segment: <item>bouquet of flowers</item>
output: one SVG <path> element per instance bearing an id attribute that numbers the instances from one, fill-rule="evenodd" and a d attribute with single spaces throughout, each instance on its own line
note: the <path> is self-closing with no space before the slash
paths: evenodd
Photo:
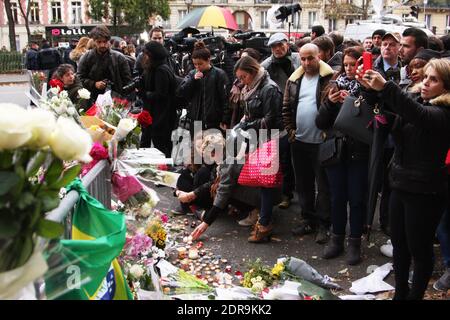
<path id="1" fill-rule="evenodd" d="M 126 118 L 129 112 L 130 107 L 130 103 L 128 100 L 115 97 L 116 98 L 112 98 L 112 104 L 106 105 L 100 108 L 98 116 L 103 120 L 114 126 L 118 126 L 121 119 Z"/>
<path id="2" fill-rule="evenodd" d="M 32 74 L 32 84 L 38 93 L 41 93 L 43 88 L 43 84 L 45 83 L 47 77 L 46 76 L 42 71 L 33 71 Z"/>
<path id="3" fill-rule="evenodd" d="M 201 293 L 208 293 L 213 291 L 213 288 L 206 283 L 202 280 L 193 275 L 192 275 L 181 269 L 177 269 L 177 271 L 166 276 L 161 278 L 161 284 L 163 288 L 163 292 L 168 295 L 173 294 Z"/>
<path id="4" fill-rule="evenodd" d="M 63 232 L 63 225 L 46 219 L 45 214 L 59 205 L 60 199 L 59 195 L 60 189 L 64 187 L 76 177 L 80 171 L 80 165 L 76 164 L 65 169 L 63 161 L 75 161 L 88 162 L 92 159 L 89 155 L 92 143 L 90 136 L 72 120 L 60 116 L 56 122 L 53 112 L 41 109 L 27 110 L 16 105 L 10 104 L 0 104 L 0 298 L 4 296 L 5 292 L 11 292 L 23 285 L 23 281 L 32 281 L 24 275 L 19 277 L 10 275 L 3 277 L 1 273 L 26 267 L 34 254 L 38 243 L 38 237 L 49 238 L 58 238 Z M 40 177 L 36 178 L 39 171 Z M 41 275 L 39 271 L 37 276 Z"/>
<path id="5" fill-rule="evenodd" d="M 49 91 L 49 96 L 41 99 L 41 107 L 47 110 L 54 112 L 57 117 L 64 116 L 69 118 L 73 118 L 77 123 L 81 125 L 80 117 L 75 106 L 70 99 L 67 91 L 63 90 L 59 85 L 55 84 L 55 87 L 52 87 Z M 85 89 L 79 89 L 78 93 L 81 100 L 88 100 L 90 97 L 90 92 Z M 55 81 L 62 83 L 60 80 L 52 79 Z"/>
<path id="6" fill-rule="evenodd" d="M 167 232 L 164 226 L 164 225 L 167 221 L 167 215 L 163 220 L 163 216 L 159 217 L 158 216 L 149 220 L 146 227 L 145 232 L 154 242 L 157 248 L 162 249 L 164 249 L 166 245 L 167 236 Z"/>
<path id="7" fill-rule="evenodd" d="M 256 293 L 260 293 L 266 288 L 272 285 L 274 281 L 274 277 L 270 268 L 262 264 L 262 262 L 259 258 L 255 261 L 249 263 L 249 271 L 245 273 L 242 282 L 243 287 L 251 288 L 252 291 Z"/>

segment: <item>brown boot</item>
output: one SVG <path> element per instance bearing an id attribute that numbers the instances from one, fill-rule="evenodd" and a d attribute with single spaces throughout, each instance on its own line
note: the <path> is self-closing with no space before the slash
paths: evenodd
<path id="1" fill-rule="evenodd" d="M 255 243 L 267 242 L 270 241 L 270 237 L 272 233 L 273 229 L 273 225 L 269 224 L 268 226 L 264 226 L 262 225 L 258 222 L 255 226 L 255 227 L 250 236 L 248 239 L 248 242 Z"/>

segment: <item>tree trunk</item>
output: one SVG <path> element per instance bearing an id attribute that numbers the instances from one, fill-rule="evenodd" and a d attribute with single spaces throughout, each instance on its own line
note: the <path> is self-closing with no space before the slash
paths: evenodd
<path id="1" fill-rule="evenodd" d="M 5 6 L 5 10 L 7 15 L 8 21 L 9 30 L 10 50 L 13 51 L 17 51 L 16 43 L 15 24 L 11 8 L 11 4 L 10 0 L 5 0 L 4 2 Z"/>
<path id="2" fill-rule="evenodd" d="M 20 11 L 25 21 L 25 25 L 27 33 L 27 42 L 29 43 L 31 40 L 31 33 L 29 25 L 29 15 L 30 13 L 32 0 L 28 0 L 27 5 L 27 9 L 26 13 L 22 6 L 22 2 L 20 1 L 18 1 Z"/>

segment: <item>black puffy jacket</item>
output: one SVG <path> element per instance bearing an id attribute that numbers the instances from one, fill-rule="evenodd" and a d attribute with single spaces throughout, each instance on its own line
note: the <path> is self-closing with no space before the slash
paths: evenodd
<path id="1" fill-rule="evenodd" d="M 219 128 L 220 123 L 229 123 L 231 116 L 228 107 L 228 93 L 227 89 L 228 83 L 228 78 L 224 71 L 213 66 L 210 70 L 204 72 L 204 78 L 195 80 L 194 76 L 197 70 L 192 70 L 184 79 L 178 89 L 177 95 L 182 97 L 190 102 L 188 113 L 189 118 L 194 121 L 203 121 L 203 129 L 214 128 Z"/>
<path id="2" fill-rule="evenodd" d="M 395 153 L 389 176 L 392 188 L 414 193 L 427 194 L 441 194 L 447 192 L 447 171 L 445 165 L 446 154 L 450 146 L 450 94 L 446 93 L 433 99 L 426 103 L 419 97 L 415 99 L 400 89 L 394 82 L 388 81 L 379 96 L 385 103 L 385 107 L 399 116 L 399 120 L 392 130 L 392 134 L 395 144 Z"/>

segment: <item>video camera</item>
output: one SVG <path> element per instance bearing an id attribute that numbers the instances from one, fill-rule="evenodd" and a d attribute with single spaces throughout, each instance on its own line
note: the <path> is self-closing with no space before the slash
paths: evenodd
<path id="1" fill-rule="evenodd" d="M 241 49 L 252 48 L 260 52 L 263 57 L 267 57 L 271 54 L 271 50 L 267 45 L 269 39 L 264 32 L 242 32 L 234 35 L 234 39 L 235 38 L 243 41 L 240 43 L 234 43 L 226 42 L 225 45 L 226 50 L 230 52 L 235 52 L 241 50 Z"/>

